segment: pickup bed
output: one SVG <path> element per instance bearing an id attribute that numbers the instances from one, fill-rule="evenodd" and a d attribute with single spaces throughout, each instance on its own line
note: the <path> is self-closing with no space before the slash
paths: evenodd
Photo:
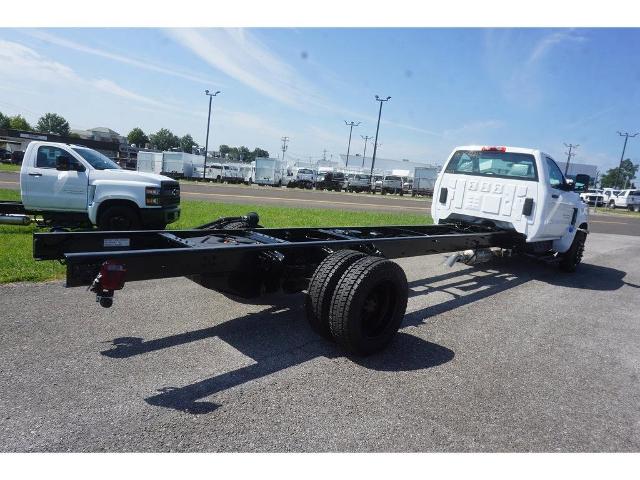
<path id="1" fill-rule="evenodd" d="M 50 142 L 31 142 L 26 149 L 20 173 L 21 202 L 0 202 L 0 223 L 28 225 L 40 216 L 42 225 L 58 227 L 96 226 L 103 230 L 164 229 L 166 225 L 177 220 L 180 214 L 180 185 L 171 178 L 155 174 L 124 170 L 104 155 L 87 147 Z"/>

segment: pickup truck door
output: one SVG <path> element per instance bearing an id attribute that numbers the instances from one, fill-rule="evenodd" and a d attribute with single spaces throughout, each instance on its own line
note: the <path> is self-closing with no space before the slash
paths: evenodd
<path id="1" fill-rule="evenodd" d="M 542 217 L 544 226 L 540 235 L 549 238 L 558 238 L 564 235 L 571 223 L 573 216 L 575 204 L 573 198 L 576 194 L 562 189 L 565 182 L 562 172 L 553 159 L 547 156 L 543 156 L 548 173 L 548 186 L 552 187 L 543 189 L 546 193 L 545 206 Z"/>
<path id="2" fill-rule="evenodd" d="M 23 176 L 23 200 L 27 208 L 42 210 L 54 210 L 85 211 L 87 206 L 88 180 L 87 171 L 79 172 L 74 170 L 66 171 L 56 171 L 56 164 L 57 158 L 64 155 L 70 158 L 72 162 L 79 163 L 73 154 L 59 147 L 43 145 L 38 148 L 35 159 L 27 169 L 26 175 Z"/>

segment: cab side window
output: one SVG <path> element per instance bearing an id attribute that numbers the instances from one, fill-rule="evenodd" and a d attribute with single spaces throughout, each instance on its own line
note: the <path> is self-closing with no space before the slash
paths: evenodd
<path id="1" fill-rule="evenodd" d="M 55 169 L 56 165 L 57 157 L 64 156 L 71 157 L 67 152 L 60 148 L 52 146 L 42 146 L 38 148 L 36 163 L 36 168 L 50 168 Z"/>
<path id="2" fill-rule="evenodd" d="M 549 173 L 549 182 L 552 188 L 560 188 L 565 183 L 564 178 L 562 172 L 553 159 L 549 157 L 544 157 L 546 158 L 547 166 Z"/>

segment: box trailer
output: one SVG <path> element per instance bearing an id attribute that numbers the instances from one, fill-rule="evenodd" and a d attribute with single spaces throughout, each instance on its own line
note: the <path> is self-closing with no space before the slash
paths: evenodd
<path id="1" fill-rule="evenodd" d="M 282 186 L 283 164 L 281 160 L 273 158 L 256 158 L 255 163 L 255 167 L 254 182 L 260 185 Z"/>

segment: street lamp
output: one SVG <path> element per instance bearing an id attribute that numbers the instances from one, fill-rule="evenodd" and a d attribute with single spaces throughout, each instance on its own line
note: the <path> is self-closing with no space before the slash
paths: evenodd
<path id="1" fill-rule="evenodd" d="M 348 167 L 349 156 L 350 150 L 350 146 L 352 135 L 352 130 L 354 126 L 359 126 L 361 122 L 356 123 L 352 121 L 350 122 L 345 121 L 345 125 L 350 126 L 350 131 L 348 143 L 348 147 L 345 167 Z"/>
<path id="2" fill-rule="evenodd" d="M 222 92 L 217 91 L 211 94 L 209 90 L 205 90 L 205 95 L 209 96 L 208 120 L 207 125 L 207 130 L 205 144 L 204 158 L 203 167 L 203 180 L 205 180 L 206 170 L 206 164 L 208 149 L 209 135 L 210 127 L 210 123 L 212 104 L 212 98 Z"/>
<path id="3" fill-rule="evenodd" d="M 375 99 L 380 103 L 378 119 L 377 124 L 375 137 L 374 144 L 374 150 L 372 160 L 371 169 L 370 174 L 373 179 L 373 173 L 375 162 L 378 144 L 378 137 L 382 108 L 383 102 L 389 101 L 391 97 L 389 96 L 385 98 L 381 98 L 377 95 L 375 95 Z"/>

